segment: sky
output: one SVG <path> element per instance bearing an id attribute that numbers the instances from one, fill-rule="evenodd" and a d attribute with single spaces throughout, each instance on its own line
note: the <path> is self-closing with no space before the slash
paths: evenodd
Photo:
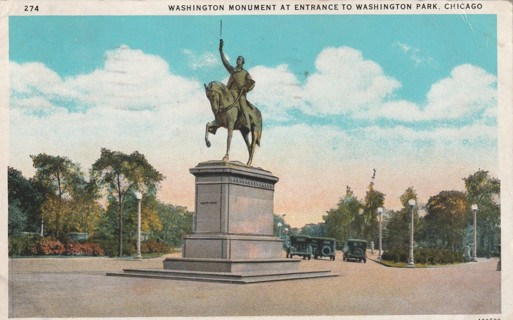
<path id="1" fill-rule="evenodd" d="M 246 98 L 262 111 L 264 126 L 261 147 L 256 150 L 253 165 L 270 171 L 279 178 L 275 193 L 275 214 L 286 214 L 286 222 L 296 227 L 322 221 L 322 215 L 335 206 L 349 185 L 362 200 L 376 168 L 375 188 L 386 195 L 385 209 L 400 209 L 399 197 L 410 185 L 417 191 L 420 204 L 444 190 L 464 190 L 463 179 L 481 168 L 498 176 L 497 117 L 497 23 L 495 15 L 369 15 L 121 16 L 51 16 L 31 17 L 13 16 L 9 17 L 10 131 L 9 164 L 30 178 L 34 173 L 30 155 L 41 153 L 64 156 L 79 164 L 86 173 L 99 156 L 102 147 L 127 153 L 139 150 L 165 177 L 158 195 L 162 201 L 194 209 L 194 178 L 188 170 L 200 162 L 223 158 L 227 132 L 222 128 L 211 140 L 213 147 L 207 148 L 204 141 L 205 124 L 214 119 L 202 85 L 214 80 L 226 82 L 228 75 L 220 60 L 218 49 L 220 36 L 224 39 L 224 50 L 232 64 L 239 54 L 245 57 L 245 66 L 257 84 Z M 236 134 L 232 142 L 231 160 L 248 161 L 244 141 Z"/>

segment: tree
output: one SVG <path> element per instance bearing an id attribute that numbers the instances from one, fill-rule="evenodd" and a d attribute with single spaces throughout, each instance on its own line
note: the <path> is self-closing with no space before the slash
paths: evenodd
<path id="1" fill-rule="evenodd" d="M 323 217 L 325 221 L 328 236 L 332 237 L 341 242 L 346 240 L 361 233 L 362 222 L 362 218 L 359 214 L 360 210 L 363 206 L 358 199 L 354 196 L 353 192 L 349 186 L 347 186 L 345 195 L 339 202 L 336 209 L 331 209 L 327 211 L 327 215 Z"/>
<path id="2" fill-rule="evenodd" d="M 273 235 L 278 236 L 279 236 L 280 232 L 280 227 L 278 227 L 278 223 L 280 223 L 282 224 L 281 228 L 281 232 L 282 238 L 285 234 L 284 231 L 287 227 L 289 231 L 291 230 L 291 226 L 285 222 L 285 214 L 280 215 L 275 213 L 273 213 Z"/>
<path id="3" fill-rule="evenodd" d="M 101 157 L 93 164 L 91 174 L 102 188 L 106 189 L 109 196 L 116 201 L 118 212 L 118 255 L 121 256 L 123 252 L 123 236 L 124 204 L 127 196 L 135 191 L 155 191 L 159 184 L 164 178 L 162 174 L 155 169 L 146 159 L 144 155 L 136 151 L 129 155 L 121 152 L 109 150 L 105 148 L 101 148 Z"/>
<path id="4" fill-rule="evenodd" d="M 498 248 L 496 248 L 500 242 L 500 234 L 501 230 L 500 223 L 500 181 L 496 178 L 490 176 L 488 171 L 479 170 L 468 177 L 463 179 L 465 183 L 467 201 L 469 205 L 477 204 L 479 210 L 477 214 L 478 228 L 478 249 L 485 251 L 487 255 Z M 469 215 L 468 222 L 469 226 L 473 224 L 473 216 Z M 468 229 L 472 232 L 472 228 Z"/>
<path id="5" fill-rule="evenodd" d="M 364 229 L 364 237 L 368 240 L 374 241 L 377 237 L 379 230 L 378 231 L 379 226 L 377 217 L 378 215 L 378 208 L 383 207 L 385 196 L 386 195 L 374 189 L 374 183 L 372 180 L 368 188 L 364 201 L 363 212 L 364 222 L 365 220 Z"/>
<path id="6" fill-rule="evenodd" d="M 40 208 L 44 199 L 43 195 L 39 189 L 29 180 L 23 176 L 22 172 L 11 167 L 8 167 L 8 234 L 13 234 L 18 232 L 27 231 L 35 232 L 38 231 L 41 217 Z"/>
<path id="7" fill-rule="evenodd" d="M 45 204 L 43 205 L 42 214 L 43 218 L 48 217 L 50 221 L 45 222 L 54 237 L 60 237 L 69 227 L 62 222 L 69 218 L 72 206 L 71 202 L 78 191 L 85 183 L 84 175 L 81 171 L 79 166 L 66 157 L 48 155 L 44 153 L 31 156 L 36 173 L 33 178 L 34 183 L 40 185 L 45 191 Z"/>
<path id="8" fill-rule="evenodd" d="M 427 213 L 424 218 L 425 226 L 425 234 L 430 236 L 426 240 L 436 247 L 456 251 L 463 251 L 466 225 L 467 225 L 468 207 L 467 199 L 464 193 L 459 191 L 442 191 L 437 195 L 430 198 L 426 206 Z"/>
<path id="9" fill-rule="evenodd" d="M 187 208 L 179 206 L 157 202 L 157 211 L 162 225 L 162 229 L 156 232 L 157 237 L 171 246 L 176 247 L 180 246 L 182 244 L 182 240 L 184 236 L 192 233 L 193 213 L 188 211 Z"/>
<path id="10" fill-rule="evenodd" d="M 417 194 L 413 187 L 408 187 L 400 197 L 400 201 L 402 205 L 402 210 L 388 212 L 389 218 L 386 227 L 386 232 L 387 236 L 385 240 L 388 248 L 408 248 L 410 239 L 409 233 L 411 222 L 410 223 L 411 215 L 411 209 L 408 203 L 410 199 L 414 199 L 417 203 Z M 417 230 L 421 229 L 419 225 L 418 210 L 418 204 L 414 209 L 414 224 Z"/>
<path id="11" fill-rule="evenodd" d="M 321 223 L 313 224 L 315 223 L 310 223 L 305 225 L 297 232 L 298 234 L 307 235 L 313 237 L 325 237 L 327 236 L 326 225 L 325 223 Z"/>

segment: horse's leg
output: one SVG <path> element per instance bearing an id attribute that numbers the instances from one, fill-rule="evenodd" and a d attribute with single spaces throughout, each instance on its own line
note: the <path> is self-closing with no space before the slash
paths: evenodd
<path id="1" fill-rule="evenodd" d="M 253 127 L 252 132 L 251 130 L 252 137 L 251 146 L 247 149 L 249 149 L 249 157 L 247 165 L 250 166 L 252 162 L 253 157 L 256 145 L 257 137 L 258 139 L 259 132 Z"/>
<path id="2" fill-rule="evenodd" d="M 251 145 L 249 139 L 249 132 L 244 130 L 240 130 L 241 133 L 246 144 L 248 152 L 250 156 L 249 160 L 248 161 L 248 165 L 250 164 L 251 160 Z"/>
<path id="3" fill-rule="evenodd" d="M 227 146 L 226 153 L 222 160 L 224 162 L 230 161 L 229 160 L 229 154 L 232 137 L 234 128 L 233 129 L 233 125 L 232 125 L 227 128 L 228 132 L 227 139 Z"/>
<path id="4" fill-rule="evenodd" d="M 209 130 L 211 126 L 211 122 L 207 122 L 206 127 L 205 134 L 205 138 L 206 146 L 209 147 L 211 146 L 211 144 L 209 140 Z"/>

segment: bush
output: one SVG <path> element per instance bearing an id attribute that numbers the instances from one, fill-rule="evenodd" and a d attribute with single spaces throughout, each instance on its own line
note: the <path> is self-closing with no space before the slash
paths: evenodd
<path id="1" fill-rule="evenodd" d="M 37 235 L 16 235 L 14 236 L 9 236 L 8 243 L 8 252 L 9 256 L 22 256 L 37 255 L 37 244 L 41 237 Z"/>
<path id="2" fill-rule="evenodd" d="M 106 254 L 105 253 L 102 247 L 95 243 L 91 243 L 89 242 L 85 243 L 75 242 L 68 242 L 65 247 L 67 256 L 68 255 L 85 256 L 103 256 Z"/>
<path id="3" fill-rule="evenodd" d="M 92 242 L 99 246 L 99 247 L 103 249 L 105 255 L 110 257 L 114 257 L 118 256 L 118 241 L 115 239 L 99 239 Z M 125 256 L 129 256 L 133 255 L 134 252 L 135 254 L 135 245 L 127 241 L 123 241 L 123 255 Z"/>
<path id="4" fill-rule="evenodd" d="M 385 251 L 382 255 L 382 259 L 392 261 L 397 263 L 402 261 L 406 262 L 408 257 L 408 249 L 404 248 L 396 248 L 389 250 Z"/>
<path id="5" fill-rule="evenodd" d="M 424 264 L 447 264 L 465 262 L 463 253 L 444 249 L 426 248 L 422 248 L 420 249 L 414 249 L 414 253 L 415 263 Z M 382 259 L 397 262 L 407 262 L 409 254 L 409 248 L 396 248 L 389 250 L 385 251 L 382 256 Z"/>
<path id="6" fill-rule="evenodd" d="M 55 239 L 51 238 L 41 238 L 37 244 L 37 253 L 40 255 L 60 255 L 65 253 L 66 251 L 65 246 L 59 241 Z"/>
<path id="7" fill-rule="evenodd" d="M 101 256 L 105 255 L 104 251 L 101 246 L 94 243 L 87 242 L 87 243 L 70 242 L 65 244 L 53 238 L 44 238 L 37 236 L 29 235 L 31 236 L 18 235 L 20 236 L 13 236 L 9 237 L 9 256 L 22 256 L 45 255 L 66 255 L 89 256 Z"/>
<path id="8" fill-rule="evenodd" d="M 141 253 L 168 253 L 171 248 L 169 245 L 164 242 L 156 240 L 141 241 Z M 118 241 L 114 239 L 103 239 L 99 240 L 96 240 L 95 243 L 104 250 L 104 254 L 110 257 L 114 257 L 118 256 Z M 134 256 L 137 251 L 136 245 L 136 241 L 123 241 L 123 256 Z"/>
<path id="9" fill-rule="evenodd" d="M 144 253 L 167 253 L 170 251 L 170 247 L 168 244 L 154 240 L 148 240 L 141 243 L 141 252 Z"/>

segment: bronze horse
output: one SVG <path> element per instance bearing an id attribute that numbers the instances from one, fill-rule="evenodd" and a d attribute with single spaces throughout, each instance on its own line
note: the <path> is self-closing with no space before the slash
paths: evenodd
<path id="1" fill-rule="evenodd" d="M 213 113 L 215 117 L 214 121 L 206 123 L 205 140 L 207 147 L 211 146 L 208 135 L 210 133 L 215 134 L 218 128 L 223 127 L 228 130 L 226 154 L 221 161 L 229 162 L 229 153 L 233 130 L 239 130 L 243 137 L 247 147 L 249 155 L 247 166 L 251 165 L 256 145 L 260 146 L 260 141 L 262 133 L 262 120 L 261 113 L 256 107 L 252 106 L 248 113 L 250 120 L 251 133 L 252 139 L 250 144 L 248 135 L 250 131 L 247 127 L 240 123 L 246 121 L 240 109 L 238 97 L 234 97 L 223 83 L 212 81 L 208 86 L 204 84 L 207 98 L 209 99 Z"/>

